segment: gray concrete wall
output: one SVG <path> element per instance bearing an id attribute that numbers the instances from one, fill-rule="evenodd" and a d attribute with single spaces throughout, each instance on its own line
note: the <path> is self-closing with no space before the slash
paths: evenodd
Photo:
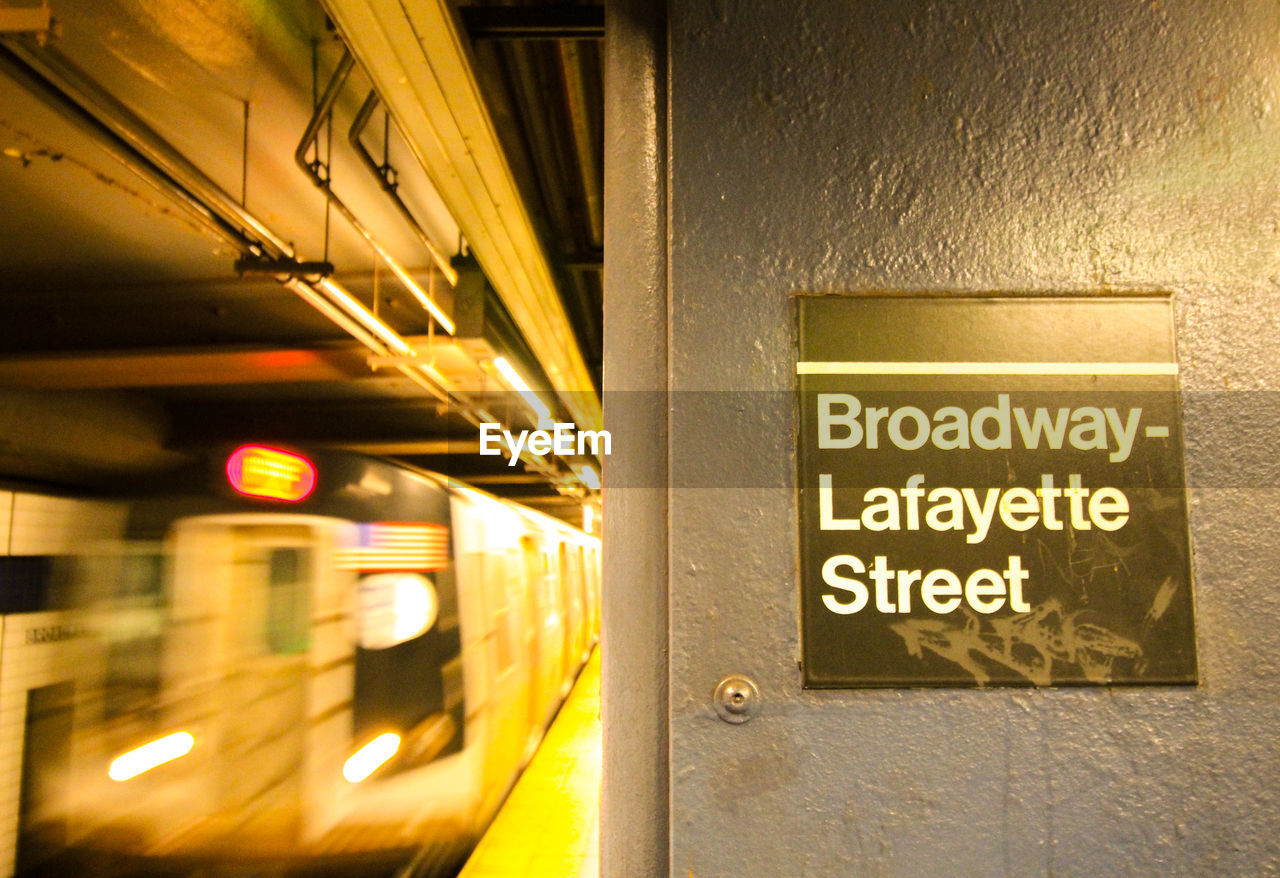
<path id="1" fill-rule="evenodd" d="M 669 470 L 650 471 L 670 486 L 668 506 L 609 526 L 612 552 L 637 524 L 650 540 L 669 515 L 670 863 L 654 858 L 652 872 L 682 876 L 979 875 L 1252 875 L 1280 873 L 1280 540 L 1276 387 L 1280 308 L 1280 6 L 1271 0 L 1039 0 L 992 2 L 901 0 L 751 2 L 691 0 L 670 5 L 668 90 L 668 287 L 643 293 L 668 311 Z M 799 686 L 794 415 L 766 394 L 723 396 L 724 389 L 790 391 L 794 385 L 793 293 L 874 290 L 1095 292 L 1169 290 L 1175 299 L 1185 413 L 1202 684 L 1194 688 L 804 692 Z M 616 561 L 605 587 L 615 589 L 606 638 L 606 729 L 610 644 L 629 637 L 626 613 L 667 586 Z M 732 672 L 753 676 L 763 693 L 763 714 L 741 727 L 718 721 L 709 698 L 717 679 Z M 638 780 L 655 767 L 619 758 L 605 788 L 639 790 L 639 806 L 662 814 L 667 803 Z M 667 685 L 657 665 L 612 670 L 650 694 Z M 646 351 L 610 336 L 606 370 L 644 361 Z M 646 436 L 615 433 L 615 461 Z M 606 792 L 605 835 L 624 831 L 612 816 Z M 609 864 L 607 878 L 643 873 Z"/>
<path id="2" fill-rule="evenodd" d="M 605 462 L 604 567 L 609 586 L 603 596 L 601 707 L 604 754 L 600 836 L 601 875 L 620 876 L 663 875 L 667 869 L 668 734 L 667 643 L 668 632 L 667 505 L 666 345 L 668 336 L 664 42 L 661 10 L 645 0 L 614 0 L 606 9 L 606 196 L 605 229 L 609 254 L 605 266 L 605 347 L 616 353 L 604 362 L 604 416 L 613 435 L 630 437 Z"/>

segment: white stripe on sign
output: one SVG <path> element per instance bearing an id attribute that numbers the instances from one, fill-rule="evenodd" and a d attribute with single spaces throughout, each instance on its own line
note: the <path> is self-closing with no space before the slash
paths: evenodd
<path id="1" fill-rule="evenodd" d="M 1178 364 L 1165 362 L 1052 363 L 1040 362 L 865 362 L 799 361 L 796 368 L 798 375 L 1178 375 Z"/>

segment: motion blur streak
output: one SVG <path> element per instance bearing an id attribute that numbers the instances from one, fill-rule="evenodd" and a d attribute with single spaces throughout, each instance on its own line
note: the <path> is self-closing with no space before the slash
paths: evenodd
<path id="1" fill-rule="evenodd" d="M 201 875 L 270 874 L 388 875 L 411 861 L 421 878 L 453 876 L 536 748 L 598 635 L 600 542 L 556 520 L 432 474 L 376 458 L 324 449 L 283 451 L 315 478 L 304 499 L 243 494 L 226 466 L 245 445 L 190 449 L 177 464 L 133 477 L 121 496 L 89 500 L 0 491 L 0 511 L 11 510 L 9 556 L 0 551 L 0 596 L 19 586 L 33 596 L 4 613 L 0 665 L 24 668 L 25 698 L 0 700 L 0 727 L 22 731 L 21 746 L 0 753 L 0 774 L 16 773 L 21 789 L 12 869 L 0 830 L 0 875 Z M 47 843 L 49 821 L 57 821 L 57 838 Z"/>
<path id="2" fill-rule="evenodd" d="M 188 732 L 178 732 L 145 744 L 116 758 L 109 766 L 108 774 L 111 779 L 117 781 L 126 781 L 158 766 L 188 754 L 194 748 L 195 738 Z"/>

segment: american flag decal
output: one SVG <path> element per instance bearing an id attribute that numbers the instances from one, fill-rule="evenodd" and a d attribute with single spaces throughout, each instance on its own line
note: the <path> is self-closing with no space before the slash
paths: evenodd
<path id="1" fill-rule="evenodd" d="M 358 523 L 357 544 L 338 550 L 338 565 L 340 569 L 363 572 L 386 571 L 433 571 L 447 568 L 449 558 L 449 528 L 437 524 L 394 522 Z"/>

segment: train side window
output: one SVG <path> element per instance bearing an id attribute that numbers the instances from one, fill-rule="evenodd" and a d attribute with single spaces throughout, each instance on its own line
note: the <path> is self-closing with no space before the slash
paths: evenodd
<path id="1" fill-rule="evenodd" d="M 543 573 L 545 560 L 540 548 L 534 539 L 526 535 L 521 538 L 520 545 L 523 562 L 525 579 L 530 593 L 535 590 L 536 584 Z"/>
<path id="2" fill-rule="evenodd" d="M 582 600 L 579 582 L 580 568 L 578 562 L 578 556 L 567 543 L 561 542 L 559 548 L 560 584 L 562 606 L 567 616 L 568 627 L 566 637 L 571 641 L 573 637 L 573 628 L 577 626 L 582 613 Z"/>
<path id="3" fill-rule="evenodd" d="M 310 558 L 307 551 L 295 548 L 272 549 L 268 557 L 267 641 L 271 650 L 278 654 L 297 654 L 306 652 L 309 645 L 309 633 L 310 621 L 309 600 L 310 585 L 308 571 Z"/>
<path id="4" fill-rule="evenodd" d="M 539 618 L 538 605 L 538 590 L 542 573 L 543 556 L 538 546 L 531 536 L 525 535 L 520 539 L 520 548 L 522 559 L 523 586 L 519 589 L 524 602 L 521 609 L 525 622 L 521 648 L 536 655 L 537 627 Z"/>
<path id="5" fill-rule="evenodd" d="M 558 548 L 558 580 L 561 606 L 567 610 L 569 603 L 569 597 L 568 580 L 570 575 L 568 561 L 568 555 L 566 547 L 564 543 L 559 543 Z"/>

